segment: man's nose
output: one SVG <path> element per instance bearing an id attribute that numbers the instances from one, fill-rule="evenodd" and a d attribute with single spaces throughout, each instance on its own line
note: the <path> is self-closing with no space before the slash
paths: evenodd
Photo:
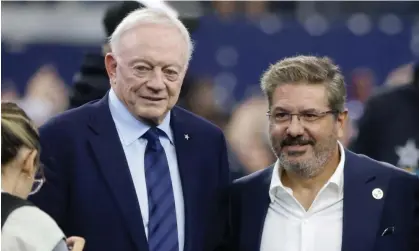
<path id="1" fill-rule="evenodd" d="M 161 69 L 157 68 L 155 69 L 154 69 L 150 77 L 149 81 L 147 81 L 147 86 L 151 89 L 155 91 L 159 91 L 165 88 L 164 79 L 163 73 Z"/>
<path id="2" fill-rule="evenodd" d="M 295 115 L 291 117 L 290 120 L 287 130 L 287 133 L 292 136 L 294 137 L 301 136 L 304 132 L 304 128 L 298 116 Z"/>

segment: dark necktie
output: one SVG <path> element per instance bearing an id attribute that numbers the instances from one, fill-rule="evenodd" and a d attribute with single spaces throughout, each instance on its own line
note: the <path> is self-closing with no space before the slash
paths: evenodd
<path id="1" fill-rule="evenodd" d="M 148 238 L 149 251 L 178 251 L 179 247 L 178 238 L 176 216 L 174 197 L 172 185 L 167 158 L 164 149 L 161 144 L 159 139 L 159 135 L 167 137 L 167 135 L 161 130 L 155 127 L 151 127 L 142 137 L 148 140 L 146 148 L 144 161 L 146 182 L 147 187 L 149 211 Z"/>

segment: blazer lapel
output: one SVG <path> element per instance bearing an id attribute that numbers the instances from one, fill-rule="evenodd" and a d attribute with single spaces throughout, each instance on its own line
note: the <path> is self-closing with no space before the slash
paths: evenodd
<path id="1" fill-rule="evenodd" d="M 381 175 L 379 172 L 374 172 L 374 166 L 365 166 L 365 162 L 362 158 L 347 150 L 345 152 L 346 159 L 344 171 L 344 190 L 343 213 L 343 224 L 342 251 L 368 251 L 372 250 L 379 226 L 383 206 L 390 177 Z M 382 198 L 374 198 L 373 193 L 373 189 L 381 189 L 383 196 Z"/>
<path id="2" fill-rule="evenodd" d="M 265 219 L 270 202 L 269 191 L 273 168 L 273 166 L 263 171 L 263 175 L 260 176 L 261 182 L 254 182 L 258 185 L 252 189 L 249 194 L 245 194 L 242 198 L 243 202 L 241 217 L 241 229 L 237 230 L 242 233 L 240 237 L 242 245 L 239 247 L 245 250 L 254 251 L 259 250 L 262 236 Z"/>
<path id="3" fill-rule="evenodd" d="M 146 238 L 140 209 L 134 186 L 126 159 L 114 122 L 110 113 L 108 102 L 108 94 L 101 100 L 95 104 L 95 111 L 91 117 L 89 126 L 92 130 L 89 139 L 92 149 L 104 178 L 110 190 L 110 194 L 117 203 L 131 235 L 133 241 L 136 245 L 138 250 L 144 251 L 149 249 Z"/>
<path id="4" fill-rule="evenodd" d="M 194 232 L 195 223 L 199 221 L 196 217 L 195 213 L 196 213 L 194 202 L 199 201 L 197 198 L 200 196 L 200 192 L 197 188 L 203 186 L 199 184 L 199 179 L 197 179 L 195 173 L 200 170 L 196 168 L 199 164 L 199 155 L 193 154 L 200 146 L 195 144 L 194 141 L 195 136 L 192 129 L 188 123 L 180 115 L 176 106 L 171 110 L 171 127 L 173 131 L 174 139 L 174 143 L 176 151 L 179 173 L 181 181 L 184 200 L 185 230 L 185 235 L 184 250 L 191 251 L 193 246 L 192 244 Z"/>

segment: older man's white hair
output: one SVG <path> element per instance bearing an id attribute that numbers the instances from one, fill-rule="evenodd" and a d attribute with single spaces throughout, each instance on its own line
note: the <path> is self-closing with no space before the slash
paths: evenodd
<path id="1" fill-rule="evenodd" d="M 189 32 L 182 22 L 178 18 L 176 12 L 170 11 L 164 8 L 153 7 L 151 8 L 144 8 L 133 11 L 122 20 L 110 37 L 109 40 L 110 45 L 113 52 L 117 53 L 117 45 L 122 35 L 127 31 L 139 25 L 144 24 L 163 24 L 172 25 L 176 27 L 180 32 L 184 38 L 188 48 L 187 57 L 188 63 L 193 53 L 193 43 L 190 36 Z"/>

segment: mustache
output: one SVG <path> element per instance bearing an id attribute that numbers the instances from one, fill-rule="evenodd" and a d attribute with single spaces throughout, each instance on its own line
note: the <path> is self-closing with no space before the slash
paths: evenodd
<path id="1" fill-rule="evenodd" d="M 280 142 L 281 147 L 290 146 L 301 145 L 305 145 L 310 144 L 308 145 L 313 145 L 315 144 L 315 140 L 311 139 L 304 138 L 300 137 L 288 137 L 284 139 Z"/>

